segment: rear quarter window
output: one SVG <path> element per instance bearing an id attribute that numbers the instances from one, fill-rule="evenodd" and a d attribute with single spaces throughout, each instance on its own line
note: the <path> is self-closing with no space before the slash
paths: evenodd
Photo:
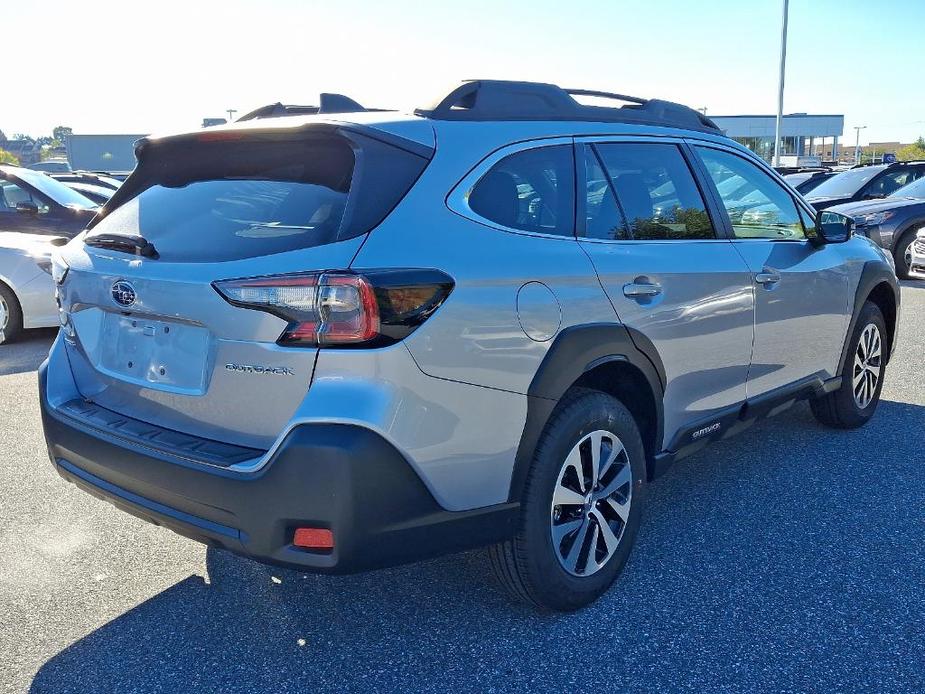
<path id="1" fill-rule="evenodd" d="M 568 145 L 552 145 L 525 150 L 509 155 L 494 165 L 475 185 L 469 195 L 468 204 L 471 210 L 480 216 L 503 227 L 530 232 L 566 236 L 574 235 L 575 172 L 572 147 Z"/>

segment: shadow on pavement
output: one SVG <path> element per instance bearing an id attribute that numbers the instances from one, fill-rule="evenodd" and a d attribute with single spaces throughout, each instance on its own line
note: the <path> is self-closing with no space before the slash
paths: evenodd
<path id="1" fill-rule="evenodd" d="M 17 339 L 10 343 L 0 345 L 0 376 L 35 371 L 47 356 L 52 342 L 57 334 L 57 328 L 48 329 L 44 328 L 24 331 Z"/>
<path id="2" fill-rule="evenodd" d="M 193 575 L 79 640 L 46 662 L 34 678 L 32 692 L 103 691 L 415 691 L 436 690 L 519 691 L 736 689 L 815 690 L 922 690 L 925 653 L 920 631 L 925 610 L 925 483 L 921 465 L 925 407 L 884 401 L 876 418 L 862 431 L 832 431 L 815 424 L 804 405 L 681 463 L 650 487 L 647 514 L 636 548 L 618 584 L 594 606 L 572 615 L 543 614 L 508 602 L 495 588 L 479 551 L 352 577 L 321 577 L 269 568 L 220 551 L 207 550 L 208 581 Z"/>

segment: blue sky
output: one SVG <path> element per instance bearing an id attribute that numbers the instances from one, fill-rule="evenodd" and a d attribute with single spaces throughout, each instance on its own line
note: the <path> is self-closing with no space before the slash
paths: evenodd
<path id="1" fill-rule="evenodd" d="M 79 132 L 153 132 L 197 127 L 204 116 L 222 116 L 227 107 L 244 111 L 269 102 L 315 103 L 319 91 L 341 91 L 371 106 L 409 108 L 427 101 L 460 78 L 485 77 L 538 80 L 679 101 L 715 114 L 775 112 L 781 0 L 569 0 L 431 2 L 356 0 L 335 3 L 300 0 L 238 0 L 141 3 L 130 0 L 2 0 L 4 54 L 16 58 L 0 103 L 0 127 L 8 136 L 18 131 L 40 136 L 62 123 Z M 910 140 L 925 132 L 925 92 L 921 86 L 925 0 L 791 0 L 785 112 L 843 113 L 846 117 L 845 143 L 854 144 L 854 125 L 867 125 L 861 141 Z"/>

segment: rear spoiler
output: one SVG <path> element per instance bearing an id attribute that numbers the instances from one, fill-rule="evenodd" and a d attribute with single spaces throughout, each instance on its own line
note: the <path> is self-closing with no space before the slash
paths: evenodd
<path id="1" fill-rule="evenodd" d="M 367 109 L 354 100 L 344 95 L 335 93 L 320 93 L 319 106 L 295 105 L 289 105 L 279 102 L 260 107 L 238 118 L 236 122 L 267 118 L 301 115 L 350 113 L 373 111 L 378 111 L 383 109 Z"/>

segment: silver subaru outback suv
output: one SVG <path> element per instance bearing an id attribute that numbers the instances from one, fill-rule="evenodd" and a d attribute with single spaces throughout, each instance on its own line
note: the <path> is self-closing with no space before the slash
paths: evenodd
<path id="1" fill-rule="evenodd" d="M 138 142 L 138 167 L 84 233 L 58 251 L 53 265 L 62 328 L 39 375 L 44 430 L 53 466 L 65 479 L 129 512 L 191 538 L 268 563 L 327 573 L 354 572 L 485 545 L 501 582 L 515 595 L 545 608 L 570 611 L 605 593 L 622 568 L 638 531 L 647 485 L 676 461 L 802 399 L 826 426 L 857 428 L 873 416 L 896 335 L 899 293 L 890 257 L 864 237 L 852 237 L 849 219 L 829 211 L 818 214 L 759 158 L 727 138 L 703 115 L 676 104 L 538 83 L 467 81 L 432 105 L 408 115 L 355 108 L 267 118 Z M 585 96 L 615 100 L 613 106 L 587 105 Z"/>

